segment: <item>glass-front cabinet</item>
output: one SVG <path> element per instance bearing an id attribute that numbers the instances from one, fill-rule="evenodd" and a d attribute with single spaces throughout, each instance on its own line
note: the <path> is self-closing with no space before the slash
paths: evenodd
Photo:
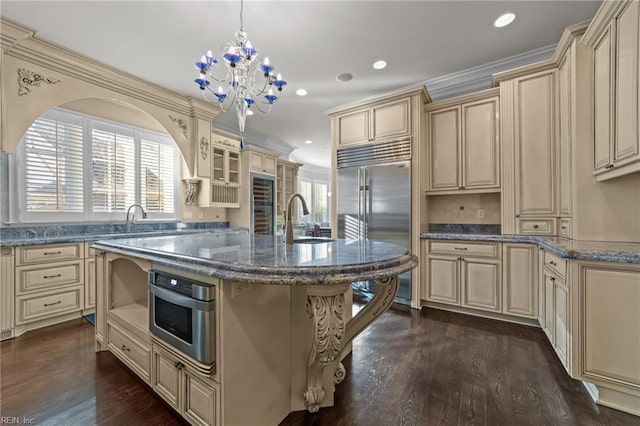
<path id="1" fill-rule="evenodd" d="M 240 186 L 240 164 L 239 141 L 225 138 L 212 138 L 212 175 L 211 184 L 218 185 Z"/>

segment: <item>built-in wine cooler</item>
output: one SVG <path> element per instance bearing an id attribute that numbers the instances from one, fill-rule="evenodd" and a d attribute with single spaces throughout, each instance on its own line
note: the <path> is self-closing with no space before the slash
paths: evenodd
<path id="1" fill-rule="evenodd" d="M 272 177 L 251 173 L 252 205 L 252 211 L 251 230 L 253 234 L 273 235 L 275 228 L 275 179 Z"/>

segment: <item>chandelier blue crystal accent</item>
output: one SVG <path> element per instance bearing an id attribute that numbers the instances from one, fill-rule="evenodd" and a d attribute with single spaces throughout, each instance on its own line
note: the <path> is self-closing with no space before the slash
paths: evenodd
<path id="1" fill-rule="evenodd" d="M 244 145 L 244 134 L 247 112 L 253 107 L 264 113 L 269 112 L 273 104 L 278 100 L 283 89 L 288 84 L 279 73 L 274 76 L 275 67 L 271 64 L 268 57 L 264 56 L 253 45 L 243 27 L 243 17 L 244 1 L 241 0 L 240 17 L 240 30 L 236 32 L 234 40 L 226 41 L 221 46 L 221 56 L 224 67 L 224 76 L 216 77 L 214 73 L 221 68 L 210 50 L 194 64 L 200 75 L 194 81 L 207 101 L 218 103 L 223 112 L 235 107 L 241 138 L 241 149 Z M 211 89 L 212 82 L 217 82 L 217 88 Z M 208 92 L 212 93 L 213 97 L 207 97 Z"/>

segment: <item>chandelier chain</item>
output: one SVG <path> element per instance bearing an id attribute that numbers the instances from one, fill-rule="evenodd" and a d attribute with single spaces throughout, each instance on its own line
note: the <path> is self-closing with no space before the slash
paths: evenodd
<path id="1" fill-rule="evenodd" d="M 243 31 L 243 14 L 244 0 L 241 0 L 240 17 L 240 31 Z"/>

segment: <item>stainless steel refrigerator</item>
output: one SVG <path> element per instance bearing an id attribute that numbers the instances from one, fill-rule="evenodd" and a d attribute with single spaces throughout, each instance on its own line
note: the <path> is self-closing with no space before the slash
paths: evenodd
<path id="1" fill-rule="evenodd" d="M 338 234 L 339 238 L 356 240 L 365 239 L 394 243 L 411 249 L 411 174 L 410 170 L 411 146 L 410 137 L 400 140 L 341 149 L 337 150 L 337 191 Z M 396 299 L 398 303 L 411 304 L 411 276 L 409 272 L 400 275 L 400 287 Z M 354 293 L 369 297 L 375 292 L 375 283 L 366 281 L 354 283 Z"/>

